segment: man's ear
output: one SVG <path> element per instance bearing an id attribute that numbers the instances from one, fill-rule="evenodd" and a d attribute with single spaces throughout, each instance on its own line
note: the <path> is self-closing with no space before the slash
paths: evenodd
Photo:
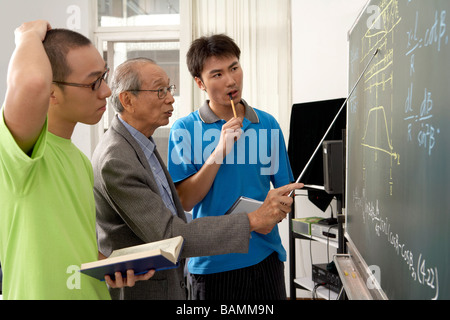
<path id="1" fill-rule="evenodd" d="M 195 77 L 195 79 L 194 79 L 198 87 L 202 90 L 206 92 L 207 90 L 207 89 L 202 80 L 203 79 L 198 78 L 200 77 Z"/>
<path id="2" fill-rule="evenodd" d="M 52 84 L 50 98 L 50 104 L 52 105 L 56 105 L 60 103 L 62 98 L 62 95 L 61 88 L 54 84 Z"/>
<path id="3" fill-rule="evenodd" d="M 132 95 L 130 92 L 126 91 L 119 94 L 119 99 L 123 107 L 127 112 L 132 113 L 134 112 L 134 109 Z"/>

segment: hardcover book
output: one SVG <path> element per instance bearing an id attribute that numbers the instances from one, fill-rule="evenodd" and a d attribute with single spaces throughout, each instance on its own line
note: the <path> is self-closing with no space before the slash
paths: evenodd
<path id="1" fill-rule="evenodd" d="M 158 271 L 177 267 L 182 249 L 184 241 L 183 237 L 179 236 L 173 238 L 136 246 L 121 249 L 113 251 L 111 255 L 105 259 L 82 264 L 80 272 L 100 280 L 104 280 L 105 275 L 110 275 L 113 279 L 115 272 L 121 272 L 124 277 L 128 269 L 132 269 L 136 275 L 146 273 L 150 270 L 154 270 Z"/>

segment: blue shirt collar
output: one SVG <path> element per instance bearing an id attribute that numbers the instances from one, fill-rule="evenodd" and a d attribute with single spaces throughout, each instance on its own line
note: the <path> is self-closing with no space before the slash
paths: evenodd
<path id="1" fill-rule="evenodd" d="M 203 122 L 207 124 L 211 124 L 221 120 L 211 109 L 209 105 L 209 100 L 206 100 L 202 107 L 199 110 L 199 114 L 200 118 Z M 257 114 L 253 108 L 248 105 L 246 101 L 242 99 L 241 102 L 244 105 L 245 109 L 245 118 L 250 121 L 250 123 L 256 124 L 259 123 L 259 118 Z"/>

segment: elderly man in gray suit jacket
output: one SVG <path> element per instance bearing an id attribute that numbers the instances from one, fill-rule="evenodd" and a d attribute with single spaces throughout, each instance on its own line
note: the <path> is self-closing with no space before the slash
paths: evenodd
<path id="1" fill-rule="evenodd" d="M 127 61 L 116 69 L 111 85 L 112 92 L 111 103 L 118 113 L 93 154 L 93 162 L 95 182 L 94 189 L 97 208 L 97 224 L 99 251 L 107 257 L 116 249 L 152 242 L 181 235 L 186 240 L 181 257 L 187 257 L 247 252 L 251 230 L 266 234 L 289 213 L 293 199 L 287 195 L 293 190 L 304 186 L 300 184 L 294 184 L 270 191 L 262 206 L 255 212 L 197 219 L 188 223 L 174 185 L 151 137 L 157 128 L 168 124 L 173 111 L 173 95 L 175 87 L 170 85 L 170 80 L 164 70 L 151 60 L 142 58 Z M 150 280 L 137 283 L 134 288 L 110 289 L 112 299 L 144 299 L 183 300 L 187 298 L 184 278 L 184 258 L 179 268 L 157 272 Z M 240 137 L 232 129 L 230 141 Z"/>

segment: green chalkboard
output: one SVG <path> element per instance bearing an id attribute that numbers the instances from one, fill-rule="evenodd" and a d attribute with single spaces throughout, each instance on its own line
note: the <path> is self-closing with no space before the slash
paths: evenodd
<path id="1" fill-rule="evenodd" d="M 374 0 L 369 2 L 349 33 L 350 49 L 349 88 L 353 87 L 376 49 L 380 49 L 348 103 L 346 206 L 346 236 L 351 241 L 381 284 L 381 288 L 389 299 L 450 299 L 450 185 L 450 0 Z"/>

